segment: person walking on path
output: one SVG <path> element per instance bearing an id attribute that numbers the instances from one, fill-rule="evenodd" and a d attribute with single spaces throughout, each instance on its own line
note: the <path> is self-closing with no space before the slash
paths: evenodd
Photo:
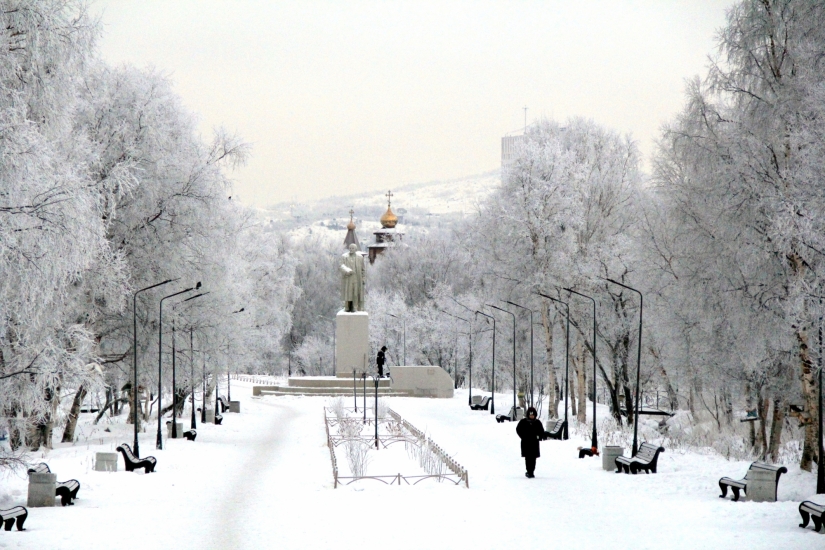
<path id="1" fill-rule="evenodd" d="M 385 362 L 385 352 L 387 349 L 387 347 L 383 345 L 377 355 L 376 361 L 378 370 L 379 377 L 383 378 L 384 374 L 383 373 L 383 369 Z"/>
<path id="2" fill-rule="evenodd" d="M 521 440 L 521 456 L 525 458 L 526 471 L 525 476 L 529 478 L 534 478 L 534 472 L 536 464 L 536 460 L 540 455 L 540 448 L 539 443 L 544 437 L 544 429 L 540 420 L 537 419 L 537 410 L 533 407 L 527 408 L 527 417 L 520 420 L 516 427 L 516 431 Z"/>

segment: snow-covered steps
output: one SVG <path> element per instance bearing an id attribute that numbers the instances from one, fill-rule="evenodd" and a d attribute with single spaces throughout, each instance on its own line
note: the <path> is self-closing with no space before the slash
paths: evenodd
<path id="1" fill-rule="evenodd" d="M 351 378 L 335 377 L 289 377 L 287 386 L 265 386 L 252 385 L 253 395 L 311 395 L 320 396 L 353 395 L 353 382 Z M 383 397 L 392 396 L 408 396 L 410 392 L 393 390 L 391 384 L 391 379 L 383 378 L 378 380 L 378 394 Z M 366 381 L 366 390 L 368 395 L 375 393 L 375 385 L 373 379 L 369 378 Z M 355 383 L 357 394 L 362 394 L 364 390 L 364 380 L 356 379 Z"/>

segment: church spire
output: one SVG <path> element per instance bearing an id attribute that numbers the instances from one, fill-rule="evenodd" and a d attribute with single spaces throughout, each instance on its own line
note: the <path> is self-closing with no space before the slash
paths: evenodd
<path id="1" fill-rule="evenodd" d="M 344 241 L 344 248 L 347 249 L 350 244 L 355 244 L 360 252 L 361 248 L 358 240 L 357 236 L 355 232 L 356 226 L 353 219 L 354 211 L 351 207 L 350 212 L 350 220 L 347 226 L 348 231 Z"/>

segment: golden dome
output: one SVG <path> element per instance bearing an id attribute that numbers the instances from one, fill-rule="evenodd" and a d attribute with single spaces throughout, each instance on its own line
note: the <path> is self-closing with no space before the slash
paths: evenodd
<path id="1" fill-rule="evenodd" d="M 398 221 L 397 217 L 392 211 L 389 205 L 387 211 L 381 216 L 380 221 L 383 228 L 395 228 Z"/>
<path id="2" fill-rule="evenodd" d="M 351 220 L 348 222 L 347 227 L 348 230 L 354 230 L 356 227 L 355 223 Z"/>

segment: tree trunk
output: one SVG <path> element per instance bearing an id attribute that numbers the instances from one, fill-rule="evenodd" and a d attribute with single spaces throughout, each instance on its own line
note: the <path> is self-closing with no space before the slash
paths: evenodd
<path id="1" fill-rule="evenodd" d="M 783 426 L 785 419 L 785 410 L 787 405 L 784 399 L 780 397 L 776 397 L 773 402 L 774 408 L 772 418 L 772 423 L 770 431 L 770 441 L 769 454 L 771 462 L 776 463 L 779 459 L 779 452 L 781 445 L 781 437 Z"/>
<path id="2" fill-rule="evenodd" d="M 575 367 L 575 361 L 572 367 L 573 373 L 572 371 L 573 376 L 569 378 L 569 387 L 567 388 L 568 396 L 568 401 L 570 404 L 571 410 L 571 414 L 576 417 L 577 413 L 577 407 L 575 385 L 575 381 L 577 373 L 577 369 Z"/>
<path id="3" fill-rule="evenodd" d="M 579 403 L 577 419 L 582 423 L 586 423 L 586 409 L 587 403 L 586 399 L 587 395 L 587 378 L 585 360 L 585 348 L 580 339 L 577 347 L 579 368 L 577 373 L 578 405 Z"/>
<path id="4" fill-rule="evenodd" d="M 655 358 L 656 365 L 661 376 L 664 384 L 670 406 L 671 411 L 675 411 L 678 410 L 678 397 L 671 382 L 668 374 L 665 369 L 658 350 L 651 346 L 649 349 L 650 354 Z"/>
<path id="5" fill-rule="evenodd" d="M 796 415 L 800 424 L 804 429 L 804 435 L 803 450 L 800 463 L 800 468 L 807 471 L 812 471 L 812 464 L 817 452 L 817 436 L 815 419 L 819 417 L 815 412 L 817 408 L 817 389 L 815 383 L 814 368 L 808 344 L 808 333 L 803 329 L 796 328 L 796 337 L 799 345 L 800 373 L 800 378 L 803 402 L 803 411 Z"/>
<path id="6" fill-rule="evenodd" d="M 759 428 L 756 445 L 759 456 L 764 460 L 767 454 L 768 446 L 766 429 L 767 425 L 770 401 L 767 397 L 763 397 L 760 395 L 758 399 Z"/>
<path id="7" fill-rule="evenodd" d="M 549 307 L 544 300 L 541 310 L 542 318 L 542 323 L 545 335 L 545 345 L 549 384 L 548 385 L 548 402 L 552 411 L 558 412 L 559 396 L 557 378 L 557 370 L 555 366 L 554 357 L 553 322 L 550 316 Z"/>
<path id="8" fill-rule="evenodd" d="M 66 443 L 74 442 L 76 427 L 80 412 L 83 400 L 87 394 L 87 392 L 84 386 L 80 386 L 74 397 L 70 411 L 68 415 L 61 442 Z"/>

